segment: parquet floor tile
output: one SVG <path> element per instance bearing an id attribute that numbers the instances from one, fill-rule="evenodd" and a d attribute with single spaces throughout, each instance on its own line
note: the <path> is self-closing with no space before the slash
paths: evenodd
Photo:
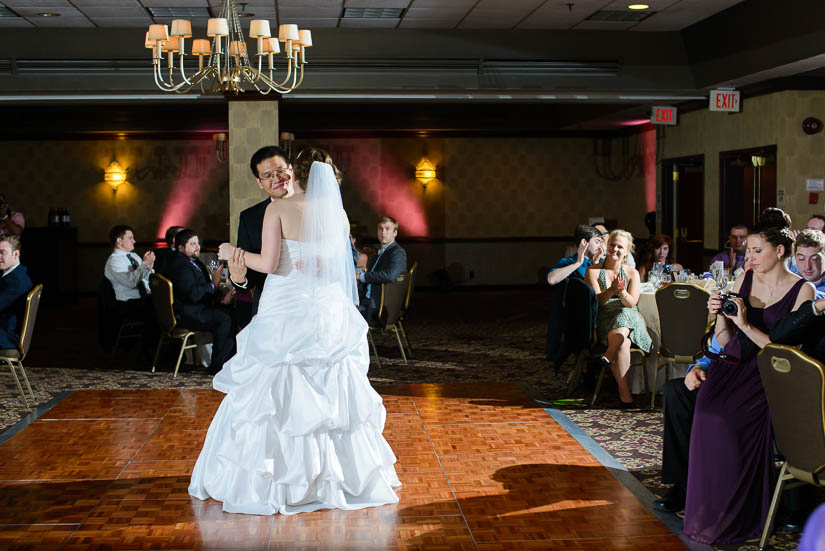
<path id="1" fill-rule="evenodd" d="M 428 425 L 427 429 L 438 456 L 454 453 L 480 453 L 503 450 L 519 451 L 528 450 L 550 450 L 563 448 L 564 443 L 559 444 L 559 438 L 564 439 L 567 432 L 549 418 L 546 422 L 526 423 L 505 423 L 446 425 Z"/>
<path id="2" fill-rule="evenodd" d="M 29 525 L 0 526 L 0 549 L 7 551 L 55 551 L 60 550 L 77 527 L 76 525 L 58 525 L 36 524 Z"/>
<path id="3" fill-rule="evenodd" d="M 105 494 L 112 482 L 111 480 L 93 480 L 61 482 L 55 481 L 0 482 L 0 524 L 23 524 L 80 523 Z"/>
<path id="4" fill-rule="evenodd" d="M 36 421 L 0 447 L 0 480 L 115 478 L 143 444 L 160 421 L 153 419 L 131 419 L 127 420 L 88 420 Z"/>
<path id="5" fill-rule="evenodd" d="M 673 534 L 657 536 L 624 538 L 589 538 L 566 540 L 525 541 L 494 543 L 479 543 L 477 551 L 685 551 L 685 545 Z"/>
<path id="6" fill-rule="evenodd" d="M 273 524 L 270 545 L 270 549 L 279 551 L 328 549 L 352 551 L 369 549 L 446 551 L 475 550 L 475 544 L 461 516 L 417 517 L 397 517 L 393 511 L 381 512 L 386 506 L 373 511 L 322 511 L 290 517 L 278 517 Z"/>
<path id="7" fill-rule="evenodd" d="M 211 419 L 225 394 L 212 390 L 96 391 L 75 393 L 0 447 L 0 549 L 131 550 L 249 549 L 302 550 L 439 550 L 676 551 L 685 547 L 579 443 L 514 384 L 405 385 L 380 387 L 388 412 L 384 434 L 397 457 L 396 470 L 402 483 L 397 504 L 357 511 L 325 510 L 293 516 L 227 515 L 215 500 L 200 501 L 188 495 L 189 480 Z"/>
<path id="8" fill-rule="evenodd" d="M 141 478 L 156 477 L 179 476 L 190 476 L 195 464 L 195 460 L 160 460 L 156 461 L 133 461 L 128 464 L 118 476 L 119 479 L 128 478 Z"/>
<path id="9" fill-rule="evenodd" d="M 418 415 L 412 414 L 388 414 L 386 420 L 383 434 L 386 439 L 405 440 L 428 440 L 428 436 L 421 419 Z"/>
<path id="10" fill-rule="evenodd" d="M 145 549 L 266 549 L 273 517 L 265 516 L 230 514 L 222 512 L 220 503 L 212 501 L 205 502 L 192 498 L 188 500 L 116 501 L 104 502 L 97 506 L 71 538 L 63 549 L 72 550 L 110 549 L 114 550 Z"/>
<path id="11" fill-rule="evenodd" d="M 166 477 L 124 478 L 112 481 L 109 487 L 101 496 L 102 502 L 121 501 L 139 501 L 162 500 L 184 499 L 188 501 L 190 497 L 188 490 L 190 476 L 170 476 Z"/>
<path id="12" fill-rule="evenodd" d="M 186 390 L 180 390 L 177 398 L 171 407 L 184 407 L 195 408 L 213 406 L 216 410 L 225 396 L 225 394 L 213 389 L 188 389 Z"/>
<path id="13" fill-rule="evenodd" d="M 166 415 L 163 419 L 158 427 L 157 431 L 174 431 L 197 430 L 204 431 L 208 429 L 217 407 L 210 404 L 205 406 L 180 408 L 182 407 L 177 407 L 169 409 Z"/>
<path id="14" fill-rule="evenodd" d="M 135 457 L 135 461 L 168 460 L 196 460 L 202 448 L 207 430 L 184 430 L 182 431 L 159 431 L 152 435 Z"/>

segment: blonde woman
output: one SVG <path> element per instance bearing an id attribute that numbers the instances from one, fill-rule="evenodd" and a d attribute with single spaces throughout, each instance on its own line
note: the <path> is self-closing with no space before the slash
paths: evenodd
<path id="1" fill-rule="evenodd" d="M 619 394 L 623 407 L 632 407 L 633 399 L 626 378 L 630 365 L 630 353 L 631 345 L 648 352 L 652 344 L 644 320 L 636 307 L 640 292 L 640 279 L 638 271 L 627 264 L 625 259 L 633 252 L 633 236 L 628 232 L 618 229 L 611 232 L 607 242 L 605 259 L 600 263 L 592 265 L 586 272 L 586 280 L 596 293 L 599 306 L 597 328 L 599 340 L 608 347 L 600 362 L 609 366 L 617 383 Z"/>

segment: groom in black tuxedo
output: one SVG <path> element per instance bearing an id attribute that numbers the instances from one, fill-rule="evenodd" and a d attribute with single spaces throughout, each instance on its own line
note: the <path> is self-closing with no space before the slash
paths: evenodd
<path id="1" fill-rule="evenodd" d="M 283 183 L 294 178 L 292 166 L 289 162 L 287 152 L 278 146 L 270 145 L 261 148 L 254 153 L 250 161 L 250 167 L 258 186 L 270 197 L 240 212 L 237 246 L 247 252 L 260 254 L 262 241 L 262 225 L 266 209 L 270 202 L 278 197 L 276 193 Z M 266 275 L 250 269 L 241 268 L 239 272 L 230 274 L 230 280 L 236 289 L 236 321 L 240 327 L 246 326 L 252 317 L 256 314 Z"/>
<path id="2" fill-rule="evenodd" d="M 361 298 L 359 308 L 368 323 L 374 323 L 377 319 L 381 290 L 381 284 L 393 282 L 407 267 L 407 260 L 406 251 L 395 241 L 398 231 L 398 222 L 391 217 L 385 216 L 379 221 L 377 233 L 380 248 L 374 256 L 369 259 L 366 272 L 356 274 L 358 281 L 366 284 L 364 294 Z"/>

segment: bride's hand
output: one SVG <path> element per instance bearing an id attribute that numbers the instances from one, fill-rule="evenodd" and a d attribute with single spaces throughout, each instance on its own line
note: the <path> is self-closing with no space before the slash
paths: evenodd
<path id="1" fill-rule="evenodd" d="M 229 243 L 223 243 L 219 246 L 218 253 L 218 260 L 230 260 L 233 256 L 236 247 Z"/>

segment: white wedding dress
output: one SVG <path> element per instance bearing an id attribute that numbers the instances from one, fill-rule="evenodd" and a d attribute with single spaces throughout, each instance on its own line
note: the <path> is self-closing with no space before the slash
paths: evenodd
<path id="1" fill-rule="evenodd" d="M 300 260 L 307 244 L 283 239 L 277 270 L 267 277 L 256 317 L 237 335 L 237 353 L 214 378 L 214 388 L 226 394 L 212 421 L 191 478 L 189 493 L 201 499 L 211 497 L 223 503 L 224 512 L 256 514 L 291 514 L 327 508 L 354 509 L 399 502 L 393 487 L 401 486 L 394 468 L 395 456 L 382 434 L 387 414 L 380 396 L 373 390 L 367 377 L 369 354 L 366 336 L 367 324 L 339 284 L 324 285 L 311 292 Z"/>

